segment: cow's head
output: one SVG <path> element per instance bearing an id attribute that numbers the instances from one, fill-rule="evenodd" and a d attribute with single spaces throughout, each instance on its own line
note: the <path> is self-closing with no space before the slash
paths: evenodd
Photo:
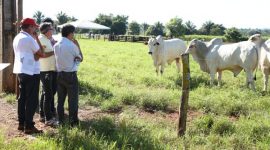
<path id="1" fill-rule="evenodd" d="M 205 59 L 206 56 L 210 50 L 206 45 L 205 43 L 199 40 L 195 39 L 191 41 L 185 53 L 189 53 L 192 54 L 193 58 L 195 56 L 199 59 Z"/>
<path id="2" fill-rule="evenodd" d="M 153 53 L 157 51 L 159 45 L 160 45 L 158 41 L 154 38 L 150 38 L 148 42 L 149 51 L 148 54 L 152 55 Z"/>
<path id="3" fill-rule="evenodd" d="M 196 46 L 197 48 L 196 44 L 197 46 L 198 41 L 199 40 L 195 39 L 190 42 L 188 47 L 186 51 L 184 52 L 186 53 L 190 54 L 188 53 L 194 53 L 192 52 L 196 51 Z"/>

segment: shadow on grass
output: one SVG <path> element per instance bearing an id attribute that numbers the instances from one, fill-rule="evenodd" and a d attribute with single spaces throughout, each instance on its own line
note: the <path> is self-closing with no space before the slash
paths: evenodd
<path id="1" fill-rule="evenodd" d="M 127 123 L 124 121 L 120 121 L 118 122 L 113 119 L 108 117 L 103 118 L 90 120 L 82 121 L 81 120 L 80 129 L 86 131 L 88 134 L 91 133 L 100 138 L 101 138 L 109 143 L 115 143 L 115 148 L 124 149 L 143 149 L 152 150 L 164 149 L 163 144 L 157 141 L 159 140 L 155 139 L 154 140 L 151 136 L 150 138 L 149 130 L 133 124 Z"/>
<path id="2" fill-rule="evenodd" d="M 112 97 L 113 95 L 113 93 L 109 90 L 105 89 L 95 86 L 92 85 L 87 82 L 80 81 L 79 84 L 79 94 L 82 95 L 86 95 L 91 94 L 93 96 L 99 96 L 105 99 L 108 99 Z"/>
<path id="3" fill-rule="evenodd" d="M 201 76 L 197 76 L 195 77 L 191 77 L 190 84 L 190 89 L 192 90 L 197 88 L 201 85 L 203 85 L 210 86 L 209 81 L 210 83 L 209 79 L 207 79 Z M 182 87 L 182 76 L 180 77 L 175 79 L 175 85 L 178 87 Z"/>

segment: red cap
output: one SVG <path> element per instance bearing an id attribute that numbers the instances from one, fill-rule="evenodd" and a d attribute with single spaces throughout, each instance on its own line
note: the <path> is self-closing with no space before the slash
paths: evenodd
<path id="1" fill-rule="evenodd" d="M 37 25 L 34 19 L 30 18 L 23 18 L 25 19 L 21 20 L 20 25 L 32 25 L 38 27 L 39 27 L 38 23 Z"/>

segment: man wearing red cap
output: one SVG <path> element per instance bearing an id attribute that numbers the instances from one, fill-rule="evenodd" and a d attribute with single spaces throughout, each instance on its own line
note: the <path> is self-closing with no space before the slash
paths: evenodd
<path id="1" fill-rule="evenodd" d="M 20 23 L 21 32 L 16 36 L 13 42 L 13 46 L 15 55 L 15 58 L 13 72 L 18 75 L 19 89 L 20 93 L 18 99 L 18 117 L 19 123 L 18 130 L 24 131 L 27 134 L 37 133 L 41 133 L 43 130 L 39 130 L 34 126 L 33 117 L 38 104 L 38 98 L 40 74 L 40 65 L 38 59 L 44 55 L 40 48 L 42 47 L 36 42 L 37 36 L 35 32 L 39 26 L 36 23 L 34 19 L 28 18 L 24 18 Z"/>

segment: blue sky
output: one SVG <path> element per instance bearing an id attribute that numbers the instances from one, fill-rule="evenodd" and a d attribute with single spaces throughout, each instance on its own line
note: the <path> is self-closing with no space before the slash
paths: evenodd
<path id="1" fill-rule="evenodd" d="M 222 24 L 227 28 L 231 27 L 244 28 L 270 28 L 270 0 L 197 0 L 159 0 L 161 1 L 153 0 L 87 0 L 23 0 L 24 3 L 23 8 L 24 10 L 23 17 L 32 17 L 34 13 L 38 10 L 47 16 L 56 19 L 56 14 L 61 11 L 70 16 L 73 16 L 79 19 L 86 20 L 94 20 L 100 13 L 104 14 L 123 15 L 129 16 L 129 22 L 134 21 L 141 23 L 145 22 L 149 24 L 153 24 L 158 21 L 162 22 L 164 24 L 174 17 L 180 17 L 185 22 L 189 20 L 195 24 L 199 29 L 203 23 L 210 20 L 218 24 Z"/>

